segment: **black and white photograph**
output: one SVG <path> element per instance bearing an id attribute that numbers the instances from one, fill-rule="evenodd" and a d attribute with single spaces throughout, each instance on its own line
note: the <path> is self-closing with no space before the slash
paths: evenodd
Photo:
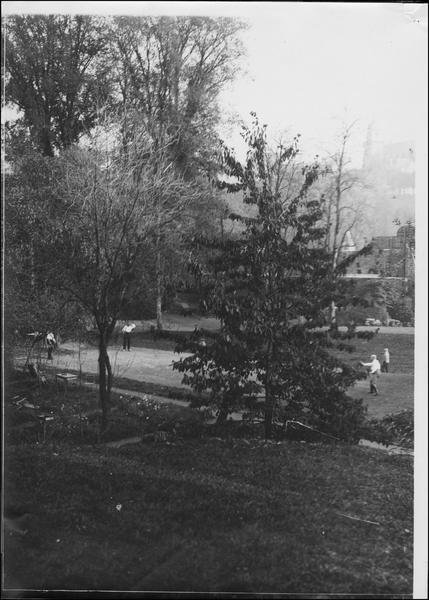
<path id="1" fill-rule="evenodd" d="M 418 2 L 2 2 L 2 598 L 428 598 L 427 541 L 427 258 L 428 6 Z"/>

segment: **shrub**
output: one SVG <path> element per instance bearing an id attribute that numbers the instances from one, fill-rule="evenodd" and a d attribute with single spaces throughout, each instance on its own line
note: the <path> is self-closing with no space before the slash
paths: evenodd
<path id="1" fill-rule="evenodd" d="M 406 448 L 412 448 L 414 444 L 414 416 L 412 410 L 408 409 L 394 414 L 388 415 L 382 419 L 373 419 L 368 422 L 362 436 L 369 440 L 380 443 L 387 446 L 393 444 L 402 446 Z"/>

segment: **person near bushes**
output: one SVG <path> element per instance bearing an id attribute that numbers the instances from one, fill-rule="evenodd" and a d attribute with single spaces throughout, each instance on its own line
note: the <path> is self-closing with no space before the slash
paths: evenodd
<path id="1" fill-rule="evenodd" d="M 49 360 L 53 360 L 53 358 L 52 354 L 54 349 L 56 348 L 57 344 L 54 334 L 52 332 L 48 332 L 46 335 L 47 358 Z"/>
<path id="2" fill-rule="evenodd" d="M 127 350 L 130 351 L 131 335 L 132 331 L 136 328 L 135 324 L 131 324 L 127 321 L 123 328 L 122 327 L 123 339 L 123 350 Z"/>
<path id="3" fill-rule="evenodd" d="M 383 360 L 381 368 L 381 372 L 389 373 L 390 358 L 390 354 L 388 348 L 384 348 L 383 359 Z"/>
<path id="4" fill-rule="evenodd" d="M 377 381 L 380 373 L 381 367 L 376 355 L 374 353 L 371 357 L 371 362 L 365 363 L 360 361 L 360 365 L 370 368 L 369 369 L 370 390 L 369 392 L 370 394 L 374 393 L 377 397 L 378 394 Z"/>

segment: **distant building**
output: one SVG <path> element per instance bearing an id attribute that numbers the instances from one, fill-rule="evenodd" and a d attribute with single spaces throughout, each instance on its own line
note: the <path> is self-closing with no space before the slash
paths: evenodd
<path id="1" fill-rule="evenodd" d="M 347 275 L 366 275 L 386 277 L 397 277 L 407 279 L 414 279 L 415 245 L 415 228 L 411 225 L 400 226 L 395 236 L 379 236 L 372 238 L 371 243 L 373 248 L 370 254 L 357 257 L 347 269 Z M 351 255 L 348 247 L 343 247 L 342 253 L 343 257 Z"/>
<path id="2" fill-rule="evenodd" d="M 364 150 L 363 165 L 363 171 L 372 188 L 371 197 L 371 204 L 373 208 L 373 220 L 375 229 L 387 235 L 392 234 L 395 219 L 405 222 L 415 217 L 415 170 L 414 143 L 410 141 L 398 142 L 387 144 L 378 143 L 373 140 L 372 126 L 369 126 Z"/>
<path id="3" fill-rule="evenodd" d="M 347 255 L 356 251 L 357 249 L 355 242 L 350 231 L 346 231 L 344 242 L 341 248 L 341 252 L 346 255 Z"/>

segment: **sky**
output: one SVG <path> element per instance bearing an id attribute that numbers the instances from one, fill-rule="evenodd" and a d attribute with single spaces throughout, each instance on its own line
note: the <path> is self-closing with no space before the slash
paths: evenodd
<path id="1" fill-rule="evenodd" d="M 290 134 L 301 133 L 303 145 L 313 152 L 321 153 L 332 150 L 343 125 L 355 122 L 353 138 L 354 143 L 353 153 L 355 160 L 359 159 L 369 123 L 373 122 L 375 136 L 386 142 L 414 140 L 418 134 L 426 107 L 422 99 L 427 67 L 427 16 L 413 14 L 416 6 L 383 4 L 273 3 L 270 9 L 261 14 L 249 16 L 250 29 L 242 36 L 247 52 L 247 76 L 239 79 L 224 95 L 225 105 L 246 115 L 252 110 L 256 111 L 261 120 L 277 131 L 288 130 Z M 422 13 L 427 13 L 427 7 L 416 7 Z"/>

